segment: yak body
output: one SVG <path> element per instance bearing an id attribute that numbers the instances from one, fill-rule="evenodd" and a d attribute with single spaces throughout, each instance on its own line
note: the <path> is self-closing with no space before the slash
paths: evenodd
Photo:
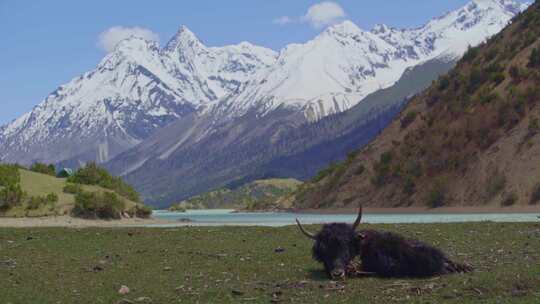
<path id="1" fill-rule="evenodd" d="M 470 270 L 467 266 L 457 264 L 449 260 L 442 251 L 420 241 L 412 239 L 407 239 L 395 233 L 371 230 L 358 231 L 361 237 L 359 255 L 362 262 L 362 270 L 368 272 L 372 272 L 384 277 L 426 277 L 457 272 L 466 272 Z"/>
<path id="2" fill-rule="evenodd" d="M 341 223 L 325 224 L 322 230 L 315 235 L 315 242 L 313 248 L 313 258 L 323 264 L 328 275 L 333 278 L 345 276 L 345 270 L 356 256 L 360 257 L 362 264 L 362 271 L 385 277 L 426 277 L 457 272 L 467 272 L 471 270 L 469 266 L 457 264 L 449 260 L 442 251 L 417 240 L 407 239 L 395 233 L 372 230 L 355 231 L 351 225 Z"/>

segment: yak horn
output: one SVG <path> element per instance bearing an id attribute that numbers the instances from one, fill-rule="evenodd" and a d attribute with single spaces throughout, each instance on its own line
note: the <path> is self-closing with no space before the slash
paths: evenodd
<path id="1" fill-rule="evenodd" d="M 313 240 L 315 240 L 315 235 L 305 230 L 302 226 L 298 219 L 296 219 L 296 222 L 301 232 L 307 237 Z"/>
<path id="2" fill-rule="evenodd" d="M 360 206 L 359 209 L 358 215 L 356 220 L 355 221 L 352 226 L 353 230 L 356 230 L 358 227 L 361 221 L 362 215 L 362 206 Z"/>

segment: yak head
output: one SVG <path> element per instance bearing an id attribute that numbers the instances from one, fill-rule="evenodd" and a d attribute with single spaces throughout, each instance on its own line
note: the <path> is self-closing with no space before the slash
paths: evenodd
<path id="1" fill-rule="evenodd" d="M 346 268 L 359 252 L 360 248 L 360 237 L 356 232 L 361 220 L 362 214 L 362 208 L 360 207 L 357 219 L 352 225 L 344 223 L 337 223 L 325 224 L 320 232 L 315 234 L 311 233 L 304 229 L 298 219 L 295 219 L 301 232 L 307 237 L 314 241 L 313 250 L 313 258 L 323 264 L 328 275 L 333 279 L 340 279 L 345 277 L 346 273 Z"/>

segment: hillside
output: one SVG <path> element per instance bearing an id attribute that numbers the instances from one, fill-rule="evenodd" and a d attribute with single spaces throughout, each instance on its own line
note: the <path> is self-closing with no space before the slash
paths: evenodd
<path id="1" fill-rule="evenodd" d="M 320 208 L 362 205 L 384 207 L 411 206 L 500 206 L 537 204 L 540 198 L 540 108 L 537 104 L 540 100 L 540 38 L 540 4 L 538 1 L 525 12 L 517 17 L 511 25 L 479 47 L 470 49 L 453 70 L 433 83 L 429 89 L 413 99 L 394 121 L 372 142 L 364 148 L 350 156 L 345 162 L 335 165 L 321 173 L 317 179 L 305 185 L 296 193 L 295 206 Z"/>
<path id="2" fill-rule="evenodd" d="M 257 180 L 235 188 L 223 188 L 196 196 L 181 202 L 172 206 L 170 210 L 175 211 L 182 211 L 188 209 L 198 209 L 202 208 L 217 209 L 221 208 L 224 209 L 233 208 L 253 210 L 264 210 L 284 207 L 279 203 L 283 198 L 295 191 L 301 182 L 294 179 L 267 179 L 265 180 Z"/>
<path id="3" fill-rule="evenodd" d="M 75 194 L 71 193 L 67 193 L 63 190 L 67 184 L 66 179 L 58 178 L 48 175 L 34 172 L 23 169 L 19 169 L 20 177 L 20 184 L 22 191 L 26 194 L 21 203 L 3 212 L 0 212 L 0 216 L 13 217 L 20 217 L 24 216 L 33 217 L 42 216 L 65 215 L 70 214 L 75 205 Z M 98 186 L 90 185 L 80 185 L 82 190 L 88 192 L 96 192 L 103 193 L 112 191 Z M 57 195 L 57 201 L 45 201 L 37 203 L 35 207 L 30 207 L 32 198 L 46 198 L 52 194 Z M 125 204 L 124 211 L 128 211 L 141 204 L 139 204 L 123 197 Z"/>

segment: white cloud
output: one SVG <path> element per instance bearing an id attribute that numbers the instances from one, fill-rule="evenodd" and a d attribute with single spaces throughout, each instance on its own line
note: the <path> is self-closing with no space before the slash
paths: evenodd
<path id="1" fill-rule="evenodd" d="M 159 35 L 151 31 L 151 30 L 139 27 L 130 27 L 116 26 L 108 29 L 103 32 L 99 35 L 98 45 L 107 52 L 113 51 L 117 44 L 121 41 L 128 38 L 133 37 L 137 37 L 142 38 L 147 40 L 159 42 Z"/>
<path id="2" fill-rule="evenodd" d="M 341 6 L 334 2 L 326 1 L 310 6 L 307 12 L 304 16 L 296 18 L 295 17 L 283 16 L 273 20 L 274 24 L 284 25 L 292 23 L 301 22 L 305 22 L 311 25 L 316 28 L 320 28 L 337 23 L 343 20 L 346 15 L 345 12 Z"/>
<path id="3" fill-rule="evenodd" d="M 320 28 L 326 26 L 334 24 L 342 20 L 346 16 L 345 12 L 342 7 L 338 4 L 334 2 L 321 2 L 310 7 L 304 17 L 302 17 L 302 21 L 309 23 L 316 28 Z"/>
<path id="4" fill-rule="evenodd" d="M 274 25 L 275 24 L 284 25 L 295 22 L 294 18 L 288 17 L 290 16 L 283 16 L 273 20 Z"/>

